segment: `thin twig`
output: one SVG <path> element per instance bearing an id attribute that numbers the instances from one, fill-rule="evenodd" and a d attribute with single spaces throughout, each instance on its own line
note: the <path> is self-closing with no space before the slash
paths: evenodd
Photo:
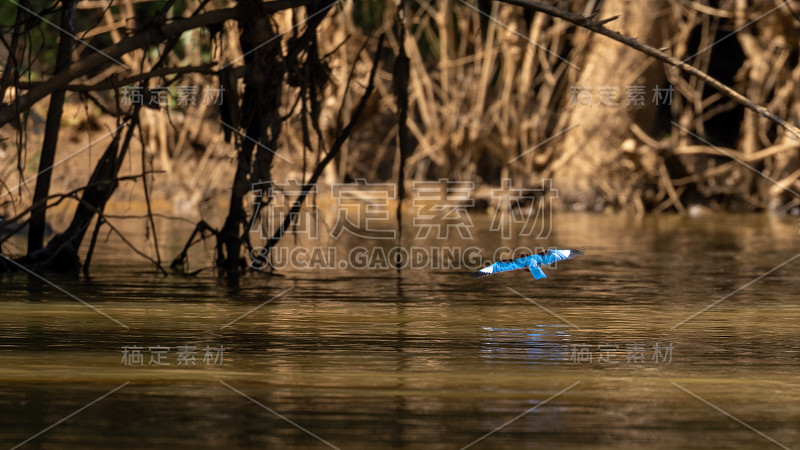
<path id="1" fill-rule="evenodd" d="M 790 133 L 795 140 L 800 140 L 800 129 L 788 123 L 762 106 L 751 101 L 743 95 L 702 71 L 690 65 L 651 46 L 642 43 L 633 38 L 621 34 L 603 27 L 603 21 L 594 21 L 592 17 L 586 17 L 552 6 L 530 0 L 494 0 L 538 11 L 551 16 L 560 18 L 576 25 L 608 37 L 645 54 L 677 68 L 702 80 L 723 93 L 734 101 L 781 126 Z"/>

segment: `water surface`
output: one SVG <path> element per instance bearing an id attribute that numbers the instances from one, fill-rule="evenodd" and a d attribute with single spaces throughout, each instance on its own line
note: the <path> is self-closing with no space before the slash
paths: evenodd
<path id="1" fill-rule="evenodd" d="M 532 245 L 587 245 L 586 256 L 561 264 L 540 282 L 522 271 L 470 281 L 467 269 L 345 270 L 281 270 L 282 277 L 249 276 L 235 287 L 206 271 L 195 277 L 161 277 L 120 243 L 110 239 L 97 254 L 90 279 L 48 276 L 49 280 L 128 326 L 128 330 L 43 282 L 21 273 L 0 276 L 0 444 L 9 449 L 25 441 L 21 448 L 328 448 L 462 448 L 474 443 L 473 448 L 771 448 L 800 448 L 800 277 L 800 257 L 748 285 L 753 280 L 800 253 L 797 222 L 768 216 L 644 217 L 573 214 L 556 216 L 552 235 Z M 173 257 L 189 234 L 183 225 L 162 224 L 166 255 Z M 493 233 L 479 231 L 471 242 L 447 241 L 448 246 L 475 246 L 488 255 L 504 243 Z M 124 347 L 143 346 L 143 363 L 123 363 Z M 151 347 L 168 347 L 160 366 L 151 363 Z M 179 364 L 180 346 L 195 346 L 194 366 L 187 357 Z M 192 260 L 198 268 L 208 263 L 199 247 Z M 343 240 L 338 245 L 346 251 L 360 242 Z M 687 318 L 720 300 L 716 305 L 686 322 Z M 476 229 L 487 229 L 489 224 L 476 221 Z"/>

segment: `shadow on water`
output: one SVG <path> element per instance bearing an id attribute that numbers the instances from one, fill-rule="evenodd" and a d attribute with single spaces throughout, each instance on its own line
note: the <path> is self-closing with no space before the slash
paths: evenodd
<path id="1" fill-rule="evenodd" d="M 91 279 L 47 278 L 130 328 L 123 327 L 50 286 L 19 273 L 0 277 L 0 442 L 10 448 L 36 435 L 22 447 L 73 448 L 143 447 L 230 448 L 263 446 L 317 448 L 330 444 L 339 448 L 460 448 L 509 423 L 474 445 L 485 448 L 765 448 L 775 441 L 790 448 L 800 448 L 800 319 L 798 258 L 737 292 L 733 292 L 800 252 L 796 224 L 765 216 L 647 217 L 559 215 L 547 245 L 589 246 L 588 254 L 548 271 L 548 279 L 537 281 L 521 271 L 471 281 L 465 274 L 477 267 L 454 269 L 281 270 L 285 277 L 250 276 L 234 287 L 205 272 L 196 278 L 158 277 L 111 239 L 96 255 Z M 480 232 L 469 243 L 485 258 L 505 243 L 493 233 Z M 344 251 L 355 246 L 354 242 L 341 242 Z M 719 303 L 699 315 L 691 316 L 721 299 Z M 138 346 L 142 360 L 130 358 Z M 476 229 L 489 229 L 488 223 L 477 222 Z"/>

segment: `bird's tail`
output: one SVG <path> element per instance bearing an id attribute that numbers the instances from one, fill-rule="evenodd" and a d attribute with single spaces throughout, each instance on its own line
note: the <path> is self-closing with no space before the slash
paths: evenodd
<path id="1" fill-rule="evenodd" d="M 586 248 L 587 247 L 583 246 L 578 248 L 572 249 L 570 249 L 571 255 L 570 253 L 570 258 L 572 258 L 583 255 L 586 251 Z"/>
<path id="2" fill-rule="evenodd" d="M 479 271 L 469 274 L 470 278 L 474 279 L 482 277 L 491 275 L 491 273 L 490 273 Z"/>

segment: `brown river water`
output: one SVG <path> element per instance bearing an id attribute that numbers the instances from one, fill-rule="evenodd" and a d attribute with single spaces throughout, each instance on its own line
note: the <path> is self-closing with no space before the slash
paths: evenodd
<path id="1" fill-rule="evenodd" d="M 233 286 L 206 270 L 195 277 L 161 276 L 113 237 L 97 250 L 90 278 L 46 277 L 71 295 L 24 273 L 0 275 L 0 446 L 7 448 L 421 448 L 800 448 L 800 240 L 797 219 L 758 215 L 632 217 L 583 213 L 555 215 L 551 236 L 532 245 L 566 247 L 587 246 L 586 255 L 561 263 L 538 282 L 524 270 L 473 280 L 466 275 L 510 243 L 487 231 L 475 232 L 471 239 L 427 240 L 421 247 L 469 248 L 470 267 L 424 262 L 393 271 L 372 258 L 376 242 L 353 238 L 338 240 L 335 247 L 341 260 L 363 245 L 358 267 L 285 267 L 278 276 L 250 275 Z M 161 222 L 162 257 L 172 258 L 187 239 L 190 225 Z M 210 265 L 211 242 L 192 253 L 193 266 Z M 489 222 L 475 221 L 476 230 L 486 230 Z M 133 241 L 147 248 L 143 234 Z"/>

